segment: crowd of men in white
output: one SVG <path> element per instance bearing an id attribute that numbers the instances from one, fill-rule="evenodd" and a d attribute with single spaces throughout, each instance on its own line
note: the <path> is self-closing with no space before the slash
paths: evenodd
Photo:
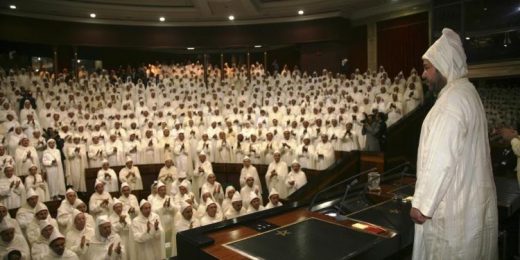
<path id="1" fill-rule="evenodd" d="M 209 66 L 205 79 L 202 65 L 190 64 L 185 66 L 150 65 L 147 70 L 148 82 L 126 80 L 80 71 L 78 81 L 65 81 L 63 77 L 51 77 L 15 70 L 1 77 L 0 106 L 0 166 L 2 173 L 0 180 L 0 257 L 19 254 L 26 259 L 161 259 L 176 255 L 175 233 L 189 229 L 279 206 L 280 202 L 307 182 L 305 174 L 300 168 L 322 170 L 334 163 L 334 151 L 363 150 L 366 142 L 362 129 L 365 118 L 376 111 L 388 114 L 387 125 L 391 125 L 423 101 L 421 80 L 414 69 L 406 80 L 401 72 L 391 81 L 382 67 L 378 72 L 361 74 L 358 69 L 350 78 L 325 71 L 320 75 L 284 70 L 274 76 L 266 74 L 260 64 L 252 65 L 250 82 L 246 70 L 226 67 L 221 78 L 220 69 Z M 239 187 L 223 187 L 216 179 L 211 163 L 243 163 Z M 131 192 L 144 189 L 139 169 L 134 165 L 164 163 L 147 199 L 139 202 Z M 86 192 L 84 169 L 101 167 L 88 206 L 77 197 L 77 192 Z M 265 179 L 269 193 L 267 203 L 263 202 L 260 178 L 253 164 L 269 164 Z M 59 199 L 63 196 L 56 220 L 50 216 L 44 201 Z M 22 108 L 17 109 L 23 93 L 32 92 L 34 100 L 26 99 Z M 48 137 L 53 131 L 65 142 L 59 151 L 56 139 Z M 15 220 L 9 216 L 8 210 L 18 208 Z M 117 175 L 110 166 L 125 165 Z M 109 192 L 120 192 L 120 198 L 112 197 Z"/>

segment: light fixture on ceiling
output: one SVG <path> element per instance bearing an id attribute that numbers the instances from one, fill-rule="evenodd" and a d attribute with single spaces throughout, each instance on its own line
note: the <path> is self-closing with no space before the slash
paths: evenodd
<path id="1" fill-rule="evenodd" d="M 165 17 L 159 17 L 159 21 L 162 22 L 164 22 L 166 20 Z"/>
<path id="2" fill-rule="evenodd" d="M 16 5 L 10 5 L 9 8 L 13 10 L 17 8 Z"/>
<path id="3" fill-rule="evenodd" d="M 469 40 L 472 39 L 468 36 L 464 38 L 467 40 Z"/>
<path id="4" fill-rule="evenodd" d="M 96 14 L 94 13 L 90 13 L 90 18 L 96 18 Z"/>
<path id="5" fill-rule="evenodd" d="M 261 45 L 254 45 L 254 48 L 261 48 L 263 46 Z"/>
<path id="6" fill-rule="evenodd" d="M 234 15 L 231 15 L 227 18 L 231 21 L 235 20 L 235 19 Z"/>
<path id="7" fill-rule="evenodd" d="M 81 60 L 78 59 L 77 62 L 78 64 L 81 63 Z"/>
<path id="8" fill-rule="evenodd" d="M 39 57 L 36 59 L 39 61 L 41 61 L 41 58 Z"/>
<path id="9" fill-rule="evenodd" d="M 187 47 L 187 50 L 195 50 L 195 48 L 193 47 Z"/>
<path id="10" fill-rule="evenodd" d="M 303 10 L 299 10 L 298 13 L 298 15 L 303 15 L 304 13 L 304 11 Z"/>

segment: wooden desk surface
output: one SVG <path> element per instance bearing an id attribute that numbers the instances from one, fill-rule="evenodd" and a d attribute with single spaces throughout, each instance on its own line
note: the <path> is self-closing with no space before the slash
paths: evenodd
<path id="1" fill-rule="evenodd" d="M 247 257 L 236 252 L 224 246 L 225 244 L 250 237 L 261 233 L 249 227 L 241 225 L 236 226 L 221 230 L 208 234 L 208 236 L 214 240 L 214 244 L 204 248 L 203 251 L 216 258 L 221 259 L 248 259 Z M 315 218 L 350 228 L 356 222 L 349 219 L 341 221 L 337 221 L 335 218 L 316 212 L 312 212 L 307 209 L 307 207 L 303 207 L 284 214 L 266 218 L 265 221 L 281 227 L 305 220 L 309 218 Z M 391 232 L 387 232 L 387 233 L 380 236 L 384 237 L 391 237 Z M 380 201 L 387 201 L 388 197 L 382 197 Z M 390 187 L 384 187 L 384 191 Z M 385 192 L 384 195 L 388 196 Z M 364 231 L 356 230 L 362 232 Z"/>

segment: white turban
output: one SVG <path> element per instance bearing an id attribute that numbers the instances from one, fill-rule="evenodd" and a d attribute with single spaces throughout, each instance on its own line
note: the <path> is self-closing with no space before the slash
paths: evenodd
<path id="1" fill-rule="evenodd" d="M 435 68 L 447 79 L 447 83 L 466 76 L 467 72 L 467 68 L 466 57 L 461 40 L 458 34 L 449 28 L 444 28 L 442 31 L 442 36 L 436 41 L 430 47 L 422 57 L 424 59 L 430 61 Z"/>
<path id="2" fill-rule="evenodd" d="M 51 235 L 49 239 L 49 245 L 54 241 L 58 239 L 65 239 L 65 238 L 59 231 L 55 229 Z"/>
<path id="3" fill-rule="evenodd" d="M 0 223 L 0 233 L 4 231 L 10 229 L 15 227 L 9 222 L 5 219 L 1 222 Z"/>
<path id="4" fill-rule="evenodd" d="M 231 202 L 235 202 L 242 201 L 242 200 L 241 196 L 239 192 L 235 192 L 231 200 Z"/>
<path id="5" fill-rule="evenodd" d="M 27 192 L 26 198 L 28 198 L 26 199 L 30 198 L 34 196 L 38 196 L 37 197 L 39 196 L 34 189 L 30 188 L 29 188 Z"/>

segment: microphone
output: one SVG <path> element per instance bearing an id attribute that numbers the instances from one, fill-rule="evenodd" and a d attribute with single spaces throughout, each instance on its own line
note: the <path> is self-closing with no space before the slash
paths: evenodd
<path id="1" fill-rule="evenodd" d="M 357 178 L 352 181 L 352 182 L 347 185 L 344 193 L 342 198 L 338 204 L 338 212 L 341 212 L 343 208 L 343 203 L 346 199 L 348 193 L 352 186 L 358 183 L 358 179 Z M 339 215 L 336 215 L 336 220 L 340 220 L 337 218 L 341 215 L 337 214 Z"/>
<path id="2" fill-rule="evenodd" d="M 325 192 L 345 183 L 351 181 L 356 180 L 356 184 L 357 182 L 357 178 L 370 172 L 376 171 L 378 169 L 374 167 L 375 168 L 372 168 L 362 172 L 349 177 L 346 179 L 340 182 L 328 187 L 323 190 L 322 190 L 315 194 L 310 204 L 308 209 L 311 211 L 314 206 L 317 199 L 321 193 Z M 354 185 L 355 183 L 353 184 L 351 183 L 350 187 Z"/>

